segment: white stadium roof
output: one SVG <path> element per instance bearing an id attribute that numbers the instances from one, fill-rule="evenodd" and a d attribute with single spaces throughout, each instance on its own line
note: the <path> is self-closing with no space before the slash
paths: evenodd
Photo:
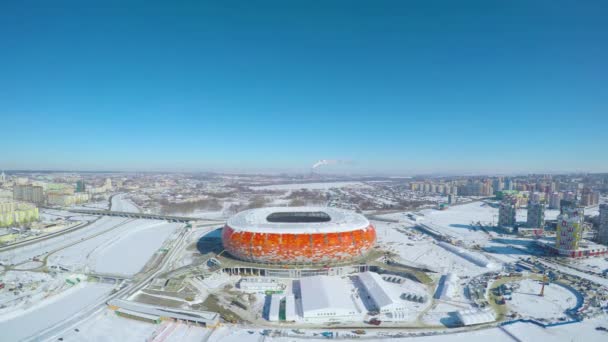
<path id="1" fill-rule="evenodd" d="M 363 216 L 352 211 L 329 207 L 268 207 L 266 208 L 252 209 L 241 212 L 232 217 L 227 221 L 227 225 L 235 231 L 244 231 L 266 233 L 294 234 L 301 233 L 332 233 L 350 231 L 364 229 L 369 226 L 369 221 Z"/>

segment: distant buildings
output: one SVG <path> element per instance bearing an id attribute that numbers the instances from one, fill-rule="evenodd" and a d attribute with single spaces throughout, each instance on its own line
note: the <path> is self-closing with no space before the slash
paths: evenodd
<path id="1" fill-rule="evenodd" d="M 458 194 L 461 196 L 491 196 L 494 194 L 494 190 L 491 184 L 490 180 L 482 181 L 474 180 L 476 181 L 469 181 L 465 184 L 458 187 Z"/>
<path id="2" fill-rule="evenodd" d="M 515 226 L 516 222 L 516 204 L 510 198 L 504 200 L 500 203 L 499 210 L 498 226 L 505 227 L 511 227 Z"/>
<path id="3" fill-rule="evenodd" d="M 31 204 L 11 201 L 9 202 L 0 202 L 0 227 L 8 227 L 16 225 L 23 224 L 39 220 L 39 215 L 38 208 Z"/>
<path id="4" fill-rule="evenodd" d="M 87 203 L 90 199 L 89 194 L 85 193 L 79 193 L 69 194 L 52 192 L 47 195 L 47 202 L 49 205 L 62 206 L 69 206 L 71 205 Z"/>
<path id="5" fill-rule="evenodd" d="M 580 205 L 587 207 L 590 206 L 594 206 L 598 204 L 599 202 L 600 195 L 598 191 L 592 191 L 591 189 L 587 188 L 583 188 L 580 199 Z"/>
<path id="6" fill-rule="evenodd" d="M 74 193 L 74 189 L 70 186 L 63 184 L 49 184 L 47 188 L 47 202 L 49 205 L 64 206 L 68 206 L 76 204 L 80 204 L 88 202 L 89 198 L 89 193 L 79 192 Z"/>
<path id="7" fill-rule="evenodd" d="M 553 192 L 549 197 L 549 209 L 555 209 L 559 210 L 560 208 L 560 202 L 562 199 L 562 197 L 561 193 L 557 192 Z"/>
<path id="8" fill-rule="evenodd" d="M 502 178 L 498 178 L 493 181 L 493 189 L 495 192 L 504 190 L 504 183 Z"/>
<path id="9" fill-rule="evenodd" d="M 557 219 L 557 226 L 555 248 L 562 250 L 577 250 L 583 233 L 584 212 L 583 208 L 572 206 L 562 206 L 562 212 Z"/>
<path id="10" fill-rule="evenodd" d="M 30 202 L 38 204 L 44 204 L 44 194 L 43 187 L 30 184 L 16 184 L 13 188 L 13 199 L 17 201 L 23 201 Z"/>
<path id="11" fill-rule="evenodd" d="M 451 194 L 449 195 L 448 196 L 448 204 L 451 205 L 455 204 L 457 202 L 457 198 L 456 195 L 452 194 Z"/>
<path id="12" fill-rule="evenodd" d="M 598 239 L 597 239 L 599 243 L 606 245 L 608 245 L 608 204 L 601 204 L 600 207 L 599 223 Z"/>
<path id="13" fill-rule="evenodd" d="M 6 181 L 6 176 L 4 172 L 4 170 L 0 175 L 0 183 L 5 183 Z"/>
<path id="14" fill-rule="evenodd" d="M 104 186 L 106 190 L 107 191 L 111 191 L 113 189 L 112 182 L 110 178 L 106 178 L 104 185 Z"/>
<path id="15" fill-rule="evenodd" d="M 411 182 L 409 185 L 411 191 L 417 191 L 430 193 L 434 193 L 446 195 L 454 194 L 455 196 L 457 193 L 457 187 L 450 184 L 438 183 L 440 184 L 425 182 Z"/>

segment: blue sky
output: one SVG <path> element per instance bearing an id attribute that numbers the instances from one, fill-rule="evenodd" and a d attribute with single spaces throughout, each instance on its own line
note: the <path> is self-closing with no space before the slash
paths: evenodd
<path id="1" fill-rule="evenodd" d="M 608 171 L 608 3 L 604 1 L 267 1 L 98 2 L 3 1 L 0 6 L 0 119 L 2 124 L 0 168 L 9 169 L 146 170 L 306 171 L 317 159 L 343 159 L 355 162 L 336 171 L 398 174 L 468 172 Z"/>

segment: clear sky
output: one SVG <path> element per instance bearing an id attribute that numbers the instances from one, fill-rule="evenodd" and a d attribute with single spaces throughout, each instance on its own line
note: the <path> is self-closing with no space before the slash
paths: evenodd
<path id="1" fill-rule="evenodd" d="M 318 159 L 350 159 L 349 171 L 403 174 L 422 172 L 608 171 L 608 1 L 599 1 L 259 1 L 98 1 L 4 1 L 0 2 L 0 169 L 152 170 L 305 171 Z"/>

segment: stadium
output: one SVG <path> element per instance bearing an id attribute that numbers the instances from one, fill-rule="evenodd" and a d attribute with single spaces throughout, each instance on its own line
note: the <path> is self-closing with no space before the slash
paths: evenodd
<path id="1" fill-rule="evenodd" d="M 234 257 L 248 262 L 279 264 L 325 264 L 348 261 L 363 256 L 374 246 L 376 239 L 375 229 L 366 218 L 359 214 L 343 209 L 319 207 L 272 207 L 247 210 L 239 213 L 228 220 L 222 232 L 222 239 L 224 250 Z"/>

